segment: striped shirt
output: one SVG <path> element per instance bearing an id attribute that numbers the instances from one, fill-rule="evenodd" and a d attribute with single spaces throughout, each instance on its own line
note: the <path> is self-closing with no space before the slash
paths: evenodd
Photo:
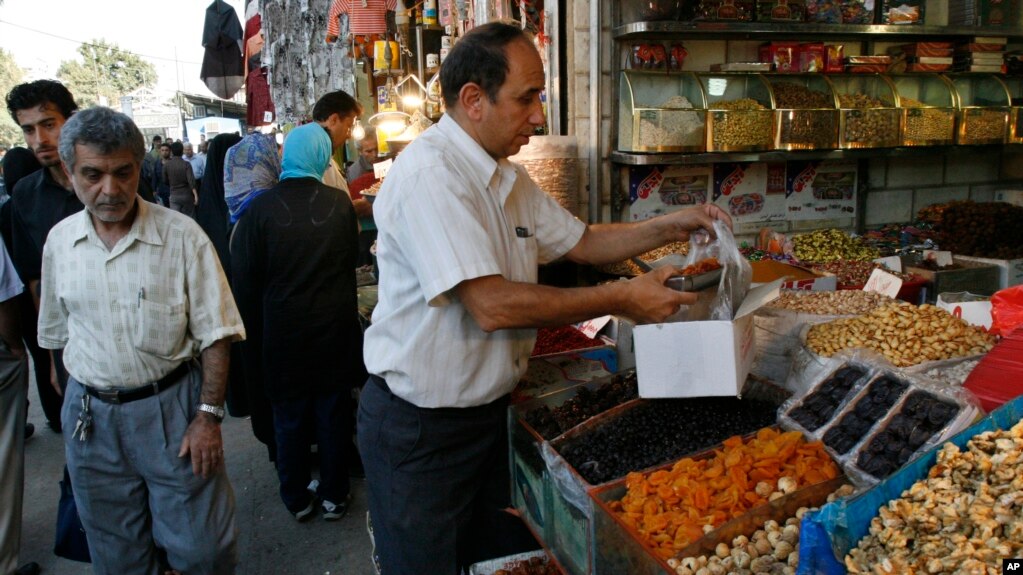
<path id="1" fill-rule="evenodd" d="M 396 0 L 334 0 L 330 8 L 328 16 L 328 37 L 334 38 L 340 35 L 339 24 L 339 17 L 343 14 L 349 15 L 349 29 L 352 34 L 368 35 L 373 34 L 383 34 L 387 32 L 385 17 L 386 11 L 396 11 Z"/>
<path id="2" fill-rule="evenodd" d="M 536 336 L 536 329 L 503 329 L 486 334 L 452 291 L 462 281 L 496 274 L 514 282 L 537 283 L 538 264 L 553 261 L 570 251 L 582 237 L 586 226 L 537 187 L 522 167 L 506 160 L 496 161 L 450 117 L 446 116 L 411 143 L 391 168 L 373 207 L 378 230 L 377 255 L 380 272 L 379 299 L 365 338 L 364 353 L 367 370 L 385 379 L 394 394 L 420 407 L 469 407 L 488 403 L 510 392 L 526 369 Z"/>
<path id="3" fill-rule="evenodd" d="M 137 214 L 130 230 L 109 252 L 100 239 L 87 210 L 68 217 L 53 227 L 44 246 L 38 333 L 39 346 L 48 349 L 64 349 L 64 360 L 69 373 L 78 381 L 100 388 L 120 387 L 131 388 L 161 379 L 181 363 L 220 339 L 243 340 L 246 332 L 212 243 L 194 220 L 169 209 L 143 201 L 137 201 Z"/>

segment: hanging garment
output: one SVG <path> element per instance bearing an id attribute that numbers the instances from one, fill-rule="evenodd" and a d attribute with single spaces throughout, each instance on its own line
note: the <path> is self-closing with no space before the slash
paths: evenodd
<path id="1" fill-rule="evenodd" d="M 223 0 L 216 0 L 207 8 L 202 40 L 205 50 L 200 77 L 209 89 L 218 97 L 226 99 L 230 98 L 242 87 L 244 80 L 244 67 L 242 51 L 243 28 L 235 10 Z"/>
<path id="2" fill-rule="evenodd" d="M 276 120 L 275 108 L 271 97 L 266 68 L 253 67 L 247 76 L 246 89 L 246 98 L 247 108 L 246 123 L 250 126 L 260 126 L 272 123 Z"/>
<path id="3" fill-rule="evenodd" d="M 328 41 L 332 41 L 337 38 L 340 33 L 338 20 L 341 14 L 349 14 L 349 26 L 351 34 L 383 34 L 387 32 L 386 13 L 396 11 L 396 0 L 334 0 L 328 14 Z"/>

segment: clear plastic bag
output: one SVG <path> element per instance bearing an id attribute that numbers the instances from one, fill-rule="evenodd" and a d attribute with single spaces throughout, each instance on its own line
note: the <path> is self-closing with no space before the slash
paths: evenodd
<path id="1" fill-rule="evenodd" d="M 805 381 L 799 385 L 805 392 L 793 396 L 779 408 L 779 423 L 783 428 L 801 431 L 808 437 L 819 441 L 825 431 L 841 414 L 843 410 L 858 394 L 863 385 L 875 377 L 878 372 L 876 367 L 859 356 L 851 354 L 841 354 L 827 360 L 820 368 L 801 375 Z"/>
<path id="2" fill-rule="evenodd" d="M 752 280 L 752 267 L 739 251 L 739 246 L 731 230 L 723 221 L 714 220 L 715 239 L 710 239 L 708 234 L 702 230 L 693 233 L 690 238 L 690 250 L 686 260 L 688 266 L 708 258 L 716 258 L 723 268 L 721 278 L 713 301 L 710 306 L 710 315 L 708 319 L 730 321 L 749 290 Z"/>

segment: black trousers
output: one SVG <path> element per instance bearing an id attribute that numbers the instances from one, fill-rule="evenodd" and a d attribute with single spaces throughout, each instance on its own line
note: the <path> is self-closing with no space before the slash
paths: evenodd
<path id="1" fill-rule="evenodd" d="M 347 389 L 318 393 L 299 399 L 272 402 L 277 452 L 277 470 L 280 483 L 280 495 L 289 511 L 295 513 L 303 509 L 308 505 L 310 498 L 307 488 L 310 482 L 312 465 L 310 447 L 315 440 L 318 446 L 320 483 L 316 493 L 319 498 L 336 504 L 345 502 L 350 490 L 347 466 L 350 433 L 351 405 L 350 394 Z"/>
<path id="2" fill-rule="evenodd" d="M 367 477 L 369 507 L 373 522 L 375 541 L 383 572 L 388 575 L 457 573 L 474 562 L 539 547 L 520 520 L 504 511 L 510 504 L 507 428 L 507 396 L 482 407 L 422 409 L 392 394 L 382 379 L 372 376 L 360 395 L 357 437 Z"/>

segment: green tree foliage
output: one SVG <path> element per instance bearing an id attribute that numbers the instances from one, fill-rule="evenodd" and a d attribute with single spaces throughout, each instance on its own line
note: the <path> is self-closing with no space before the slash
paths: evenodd
<path id="1" fill-rule="evenodd" d="M 97 104 L 100 96 L 104 96 L 109 106 L 116 107 L 119 98 L 141 87 L 153 87 L 157 80 L 157 73 L 153 65 L 134 54 L 120 49 L 117 45 L 101 39 L 80 46 L 77 51 L 83 60 L 70 60 L 62 62 L 57 73 L 58 77 L 74 95 L 77 103 L 83 108 Z"/>
<path id="2" fill-rule="evenodd" d="M 23 81 L 24 71 L 17 65 L 12 54 L 0 47 L 0 97 L 4 98 L 14 86 Z M 24 140 L 20 129 L 4 107 L 0 113 L 0 146 L 7 148 L 17 145 L 24 145 Z"/>

